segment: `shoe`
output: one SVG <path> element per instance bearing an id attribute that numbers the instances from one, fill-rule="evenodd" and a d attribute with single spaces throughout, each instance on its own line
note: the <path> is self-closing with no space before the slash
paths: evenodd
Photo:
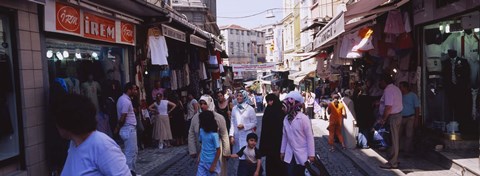
<path id="1" fill-rule="evenodd" d="M 379 167 L 385 169 L 397 169 L 398 167 L 398 165 L 393 165 L 389 163 L 384 163 L 386 164 L 380 164 Z"/>
<path id="2" fill-rule="evenodd" d="M 164 145 L 163 144 L 159 144 L 158 149 L 163 149 L 164 147 Z"/>

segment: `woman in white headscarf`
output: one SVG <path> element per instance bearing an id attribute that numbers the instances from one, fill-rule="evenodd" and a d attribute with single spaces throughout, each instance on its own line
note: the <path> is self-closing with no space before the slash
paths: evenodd
<path id="1" fill-rule="evenodd" d="M 221 169 L 220 176 L 227 176 L 227 165 L 226 158 L 230 157 L 231 152 L 230 151 L 230 146 L 226 124 L 224 117 L 216 112 L 215 111 L 215 106 L 213 98 L 209 95 L 203 95 L 198 102 L 200 106 L 200 111 L 212 111 L 215 119 L 219 128 L 218 132 L 220 139 L 222 157 L 220 159 L 220 165 Z M 189 130 L 188 139 L 188 147 L 190 156 L 193 158 L 197 158 L 200 151 L 200 145 L 198 140 L 199 134 L 199 127 L 200 123 L 199 114 L 201 113 L 198 113 L 193 116 Z"/>
<path id="2" fill-rule="evenodd" d="M 257 122 L 256 114 L 254 108 L 248 104 L 248 91 L 242 90 L 236 94 L 237 101 L 237 105 L 232 109 L 231 120 L 231 126 L 229 134 L 230 136 L 230 142 L 233 146 L 232 153 L 237 153 L 242 147 L 247 145 L 246 137 L 250 133 L 255 133 Z M 235 166 L 235 170 L 231 172 L 237 173 Z M 237 166 L 236 162 L 233 163 Z"/>

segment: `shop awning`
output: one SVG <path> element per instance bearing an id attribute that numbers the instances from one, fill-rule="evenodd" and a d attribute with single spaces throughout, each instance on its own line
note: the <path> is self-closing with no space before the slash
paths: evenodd
<path id="1" fill-rule="evenodd" d="M 363 0 L 358 2 L 347 7 L 347 11 L 345 17 L 345 21 L 347 22 L 353 19 L 361 17 L 367 17 L 371 15 L 384 13 L 385 12 L 396 9 L 410 1 L 408 0 L 381 0 L 384 3 L 378 2 L 379 0 Z M 353 8 L 354 4 L 359 4 L 356 6 L 368 6 L 368 8 L 364 9 L 353 9 L 351 12 L 349 8 Z M 377 5 L 375 6 L 372 5 Z"/>
<path id="2" fill-rule="evenodd" d="M 345 30 L 344 12 L 340 12 L 337 16 L 330 21 L 326 26 L 322 28 L 319 33 L 317 33 L 315 38 L 314 41 L 314 49 L 320 48 L 321 47 L 328 42 L 332 40 L 344 32 Z"/>
<path id="3" fill-rule="evenodd" d="M 347 5 L 347 11 L 345 12 L 345 16 L 347 20 L 352 19 L 349 17 L 362 13 L 367 12 L 391 0 L 360 0 L 352 4 Z"/>
<path id="4" fill-rule="evenodd" d="M 79 0 L 82 2 L 95 5 L 95 4 L 110 8 L 110 9 L 114 9 L 137 17 L 153 17 L 164 16 L 169 13 L 168 12 L 165 8 L 155 5 L 151 3 L 147 2 L 147 0 L 134 0 L 122 1 L 120 4 L 118 0 L 103 0 L 99 1 L 87 0 Z"/>
<path id="5" fill-rule="evenodd" d="M 311 55 L 318 53 L 316 52 L 308 52 L 306 53 L 293 53 L 285 54 L 285 56 L 298 57 L 307 57 Z"/>
<path id="6" fill-rule="evenodd" d="M 321 26 L 323 27 L 324 26 L 328 23 L 324 22 L 314 22 L 314 23 L 302 29 L 301 28 L 301 32 L 304 32 L 315 28 Z"/>
<path id="7" fill-rule="evenodd" d="M 292 74 L 288 75 L 288 79 L 293 80 L 294 80 L 298 77 L 304 77 L 310 73 L 314 71 L 316 71 L 316 66 L 312 67 L 310 67 L 305 70 L 300 71 Z"/>

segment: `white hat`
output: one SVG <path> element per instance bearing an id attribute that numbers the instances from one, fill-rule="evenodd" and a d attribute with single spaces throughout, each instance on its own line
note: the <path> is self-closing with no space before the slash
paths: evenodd
<path id="1" fill-rule="evenodd" d="M 301 94 L 297 91 L 292 91 L 288 93 L 285 97 L 286 98 L 291 98 L 301 103 L 304 103 L 304 99 Z"/>

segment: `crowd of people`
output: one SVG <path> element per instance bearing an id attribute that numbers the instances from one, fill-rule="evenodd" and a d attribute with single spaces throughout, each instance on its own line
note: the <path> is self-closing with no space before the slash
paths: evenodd
<path id="1" fill-rule="evenodd" d="M 180 98 L 157 85 L 152 91 L 152 97 L 155 101 L 150 105 L 143 101 L 137 105 L 134 100 L 138 93 L 138 87 L 132 83 L 126 83 L 123 94 L 116 103 L 118 123 L 108 131 L 103 131 L 97 127 L 108 125 L 98 119 L 95 105 L 82 95 L 69 95 L 62 97 L 54 113 L 58 130 L 62 137 L 71 140 L 67 158 L 62 175 L 76 175 L 80 173 L 95 173 L 109 175 L 136 175 L 135 165 L 139 148 L 148 147 L 155 147 L 161 150 L 173 146 L 188 144 L 188 152 L 197 164 L 196 175 L 237 175 L 241 176 L 260 175 L 265 171 L 266 175 L 280 176 L 285 175 L 294 176 L 305 175 L 305 162 L 313 162 L 315 154 L 314 140 L 311 119 L 322 118 L 329 121 L 328 125 L 330 152 L 335 152 L 334 142 L 337 137 L 342 149 L 346 149 L 342 133 L 343 120 L 347 115 L 347 110 L 355 117 L 359 131 L 358 144 L 360 148 L 367 148 L 375 145 L 370 134 L 378 125 L 389 127 L 391 138 L 391 144 L 388 162 L 379 166 L 388 169 L 398 167 L 398 158 L 401 132 L 406 131 L 405 152 L 412 152 L 412 140 L 415 121 L 418 116 L 419 101 L 416 95 L 409 90 L 409 84 L 404 82 L 400 83 L 400 88 L 394 85 L 391 77 L 387 75 L 377 83 L 384 92 L 382 96 L 377 98 L 368 95 L 369 85 L 365 86 L 359 84 L 355 89 L 325 96 L 310 92 L 286 91 L 270 93 L 264 97 L 246 89 L 220 91 L 210 94 L 204 94 L 197 100 L 189 92 L 186 97 Z M 257 130 L 257 112 L 263 112 L 261 134 Z M 117 142 L 123 143 L 123 154 Z M 262 157 L 265 157 L 265 168 L 262 168 Z M 228 170 L 228 165 L 233 165 L 234 170 Z M 114 141 L 116 134 L 120 140 Z"/>

